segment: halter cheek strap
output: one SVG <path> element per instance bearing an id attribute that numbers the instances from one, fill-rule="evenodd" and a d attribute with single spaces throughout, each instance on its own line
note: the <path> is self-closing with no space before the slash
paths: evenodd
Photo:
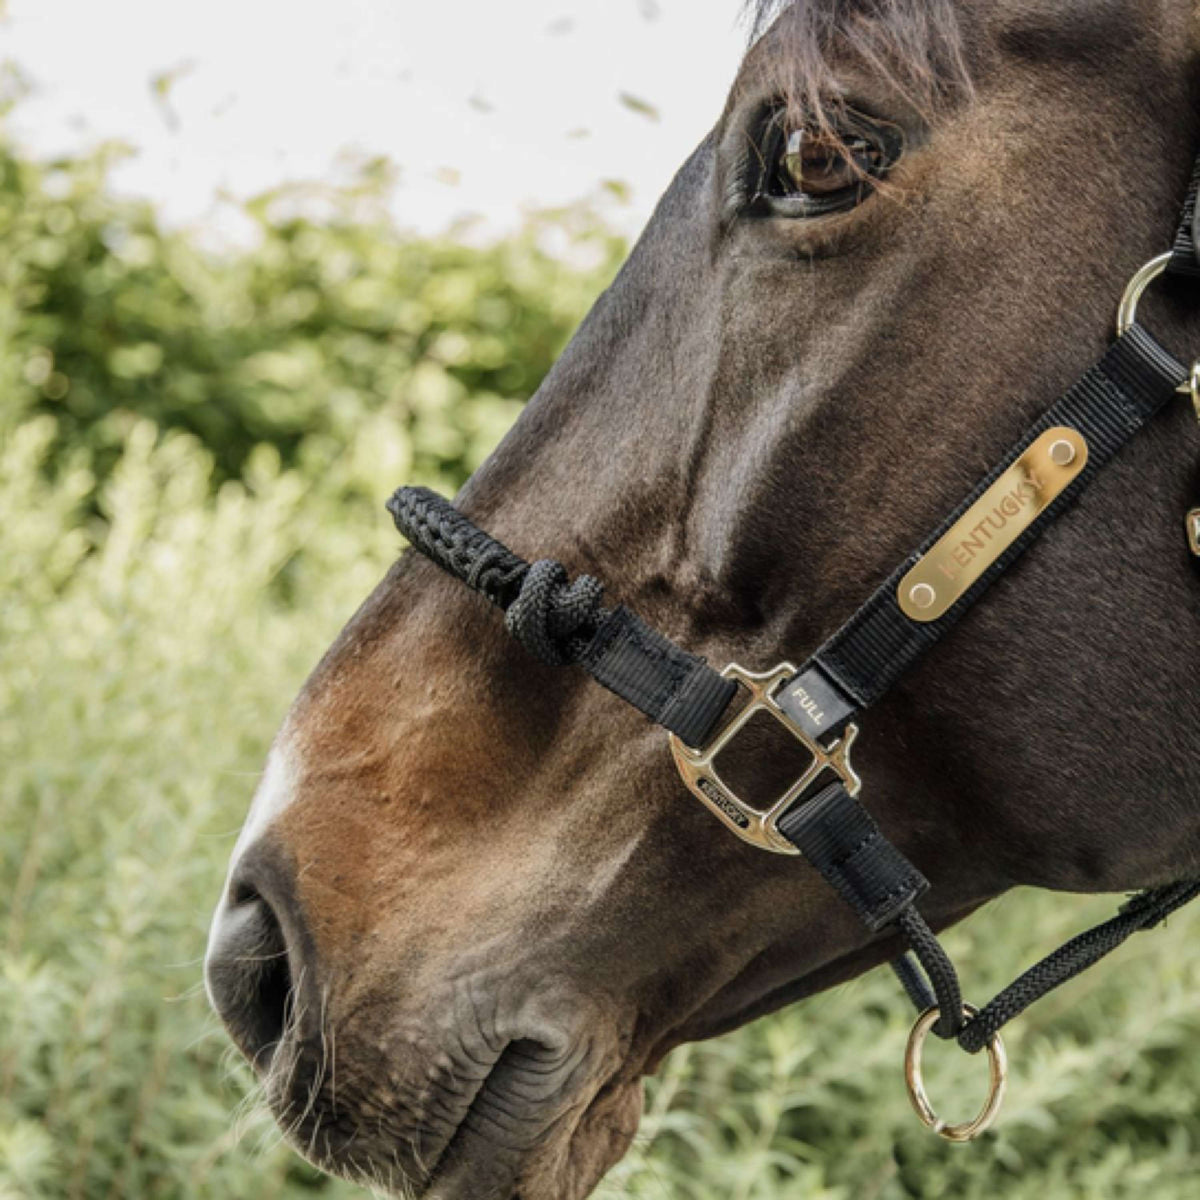
<path id="1" fill-rule="evenodd" d="M 1200 279 L 1200 239 L 1196 235 L 1199 158 L 1174 249 L 1139 272 L 1122 306 L 1121 333 L 1103 357 L 1036 422 L 936 531 L 881 585 L 856 614 L 797 670 L 786 664 L 763 676 L 732 665 L 719 673 L 622 607 L 605 608 L 601 583 L 586 575 L 571 583 L 563 565 L 548 559 L 529 564 L 482 531 L 428 488 L 401 488 L 387 503 L 399 531 L 434 562 L 505 610 L 507 628 L 533 655 L 552 665 L 578 664 L 596 680 L 669 731 L 676 762 L 689 788 L 738 836 L 771 851 L 802 854 L 874 934 L 894 926 L 911 950 L 892 966 L 922 1016 L 909 1041 L 909 1092 L 921 1119 L 949 1140 L 965 1141 L 986 1129 L 998 1109 L 1004 1073 L 998 1030 L 1037 999 L 1096 962 L 1137 931 L 1151 928 L 1200 893 L 1200 882 L 1186 881 L 1146 891 L 1127 902 L 1115 917 L 1072 940 L 1032 968 L 979 1011 L 964 1006 L 956 970 L 915 905 L 930 883 L 885 836 L 857 798 L 860 782 L 848 762 L 857 715 L 883 696 L 924 651 L 944 637 L 986 590 L 1078 496 L 1129 440 L 1180 390 L 1196 392 L 1197 369 L 1190 373 L 1133 319 L 1139 291 L 1160 272 Z M 814 765 L 767 811 L 745 803 L 720 780 L 715 759 L 755 713 L 765 711 L 785 726 L 812 755 Z M 919 1045 L 929 1030 L 972 1053 L 988 1049 L 994 1088 L 985 1112 L 966 1126 L 946 1126 L 932 1115 L 920 1080 Z M 749 692 L 750 703 L 733 712 L 738 692 Z"/>
<path id="2" fill-rule="evenodd" d="M 1200 279 L 1200 205 L 1196 202 L 1200 191 L 1200 156 L 1197 157 L 1172 252 L 1167 274 L 1180 278 Z"/>

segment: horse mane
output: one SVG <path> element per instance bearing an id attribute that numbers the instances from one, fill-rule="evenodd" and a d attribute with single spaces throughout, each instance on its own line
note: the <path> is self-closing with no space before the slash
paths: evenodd
<path id="1" fill-rule="evenodd" d="M 934 112 L 947 98 L 970 89 L 962 29 L 953 0 L 745 0 L 753 39 L 757 39 L 780 17 L 780 35 L 786 39 L 786 95 L 812 117 L 825 121 L 827 107 L 838 98 L 837 78 L 831 63 L 835 50 L 864 62 L 873 71 L 883 75 L 922 112 Z"/>

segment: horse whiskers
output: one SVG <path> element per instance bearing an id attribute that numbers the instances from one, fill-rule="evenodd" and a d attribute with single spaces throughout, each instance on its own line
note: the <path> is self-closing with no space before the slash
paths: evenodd
<path id="1" fill-rule="evenodd" d="M 323 1056 L 312 1076 L 308 1085 L 308 1096 L 297 1123 L 301 1126 L 314 1113 L 316 1101 L 322 1089 L 325 1079 L 325 1060 Z M 293 1078 L 295 1070 L 295 1064 L 299 1062 L 299 1054 L 296 1054 L 293 1069 Z"/>
<path id="2" fill-rule="evenodd" d="M 205 987 L 203 980 L 199 980 L 177 995 L 163 997 L 163 1003 L 168 1004 L 175 1004 L 184 1002 L 204 993 Z"/>
<path id="3" fill-rule="evenodd" d="M 336 1027 L 328 1026 L 330 1065 L 329 1083 L 330 1091 L 331 1114 L 334 1119 L 338 1118 L 337 1088 L 337 1056 Z"/>
<path id="4" fill-rule="evenodd" d="M 260 955 L 240 955 L 231 957 L 230 962 L 234 961 L 242 963 L 263 963 L 277 961 L 282 958 L 286 958 L 288 951 L 285 949 L 273 953 Z"/>
<path id="5" fill-rule="evenodd" d="M 321 1048 L 321 1058 L 317 1073 L 323 1082 L 326 1077 L 327 1071 L 331 1071 L 330 1045 L 328 1035 L 328 1007 L 329 989 L 327 983 L 322 989 L 318 1026 L 318 1030 Z M 331 1091 L 333 1086 L 331 1080 Z"/>
<path id="6" fill-rule="evenodd" d="M 183 1053 L 188 1053 L 204 1042 L 212 1038 L 224 1036 L 224 1032 L 217 1021 L 211 1017 L 198 1034 L 183 1046 Z M 240 1061 L 240 1055 L 236 1046 L 230 1045 L 221 1053 L 220 1062 L 226 1073 L 225 1077 L 227 1080 L 231 1069 L 230 1065 Z"/>
<path id="7" fill-rule="evenodd" d="M 290 1038 L 293 1049 L 286 1077 L 281 1081 L 276 1079 L 275 1059 L 265 1085 L 281 1099 L 289 1094 L 302 1057 L 291 1036 L 295 1033 L 304 1015 L 304 1006 L 299 997 L 304 977 L 303 967 L 290 995 L 291 1002 L 280 1038 L 268 1048 L 277 1055 L 279 1048 L 288 1045 Z M 263 1154 L 285 1139 L 291 1139 L 303 1121 L 307 1108 L 289 1122 L 272 1144 L 260 1149 Z M 288 1104 L 286 1112 L 294 1107 Z"/>
<path id="8" fill-rule="evenodd" d="M 399 1172 L 400 1180 L 400 1193 L 402 1197 L 407 1197 L 413 1195 L 413 1190 L 402 1165 L 400 1162 L 397 1151 L 393 1148 L 390 1155 L 392 1164 L 389 1168 L 389 1173 Z"/>

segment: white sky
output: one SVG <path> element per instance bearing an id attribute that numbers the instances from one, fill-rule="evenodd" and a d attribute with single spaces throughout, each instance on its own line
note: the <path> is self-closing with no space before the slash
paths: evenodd
<path id="1" fill-rule="evenodd" d="M 611 215 L 630 234 L 639 228 L 673 173 L 718 115 L 745 41 L 737 0 L 206 0 L 8 0 L 9 19 L 0 26 L 0 55 L 14 62 L 35 90 L 16 110 L 11 126 L 26 148 L 44 155 L 118 137 L 139 151 L 114 177 L 120 190 L 151 197 L 172 222 L 217 226 L 230 215 L 213 201 L 219 189 L 241 198 L 286 180 L 339 178 L 349 154 L 386 155 L 402 169 L 395 212 L 404 225 L 435 232 L 463 214 L 482 214 L 494 229 L 513 225 L 523 206 L 543 207 L 576 201 L 612 178 L 632 185 L 633 204 Z M 623 91 L 655 105 L 658 121 L 632 111 L 619 99 Z M 165 105 L 151 81 L 165 72 L 176 73 Z"/>

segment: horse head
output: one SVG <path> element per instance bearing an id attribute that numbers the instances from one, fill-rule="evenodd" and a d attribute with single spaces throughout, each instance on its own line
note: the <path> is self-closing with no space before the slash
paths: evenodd
<path id="1" fill-rule="evenodd" d="M 842 623 L 1046 405 L 1104 349 L 1124 279 L 1169 239 L 1197 139 L 1197 32 L 1191 0 L 801 1 L 768 12 L 714 129 L 679 171 L 632 254 L 499 448 L 461 491 L 458 507 L 518 552 L 602 577 L 610 595 L 713 664 L 799 661 Z M 896 953 L 894 934 L 869 934 L 812 870 L 734 839 L 682 786 L 661 732 L 581 674 L 541 665 L 510 639 L 484 601 L 411 552 L 400 558 L 315 668 L 281 728 L 236 850 L 213 927 L 207 969 L 211 997 L 295 1143 L 324 1168 L 445 1200 L 580 1200 L 627 1148 L 639 1122 L 641 1078 L 679 1043 L 711 1036 L 854 976 Z M 872 711 L 856 747 L 866 807 L 933 885 L 922 911 L 941 928 L 1017 884 L 1080 891 L 1128 889 L 1181 877 L 1200 857 L 1197 667 L 1200 609 L 1179 545 L 1178 519 L 1193 473 L 1182 407 L 1159 420 L 967 619 Z M 1165 303 L 1155 319 L 1163 340 L 1197 345 L 1197 322 Z M 741 764 L 747 787 L 773 788 L 778 756 L 767 750 Z"/>

